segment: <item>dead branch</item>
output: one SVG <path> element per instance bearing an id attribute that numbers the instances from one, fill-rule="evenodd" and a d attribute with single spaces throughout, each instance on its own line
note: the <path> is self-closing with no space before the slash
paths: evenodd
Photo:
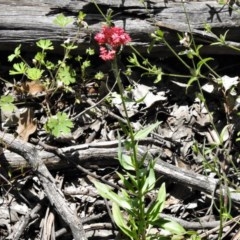
<path id="1" fill-rule="evenodd" d="M 68 162 L 61 159 L 61 154 L 64 159 L 70 159 L 71 161 L 84 167 L 99 166 L 107 166 L 118 165 L 117 160 L 113 161 L 117 157 L 118 149 L 118 141 L 100 142 L 67 147 L 58 149 L 58 154 L 50 153 L 43 150 L 38 150 L 31 144 L 23 142 L 20 140 L 15 138 L 11 135 L 0 132 L 0 137 L 5 144 L 7 145 L 9 150 L 15 152 L 15 154 L 9 152 L 5 150 L 3 156 L 10 166 L 16 167 L 16 164 L 19 168 L 21 166 L 15 162 L 21 159 L 21 163 L 26 167 L 28 163 L 32 168 L 37 170 L 39 175 L 42 179 L 43 184 L 49 182 L 53 183 L 52 178 L 46 166 L 56 169 L 68 168 L 73 166 Z M 197 190 L 217 196 L 220 194 L 220 190 L 226 195 L 228 194 L 225 189 L 218 189 L 219 180 L 215 179 L 180 168 L 170 164 L 158 158 L 155 167 L 156 172 L 161 175 L 166 176 L 167 178 Z M 240 203 L 240 194 L 238 193 L 231 192 L 231 200 L 237 203 Z M 146 146 L 139 145 L 139 153 L 145 153 L 147 150 Z M 148 150 L 151 153 L 156 154 L 156 148 Z M 51 202 L 54 202 L 51 192 L 49 193 Z M 34 154 L 32 157 L 31 152 L 34 148 Z M 22 156 L 24 158 L 20 158 L 16 153 Z M 42 176 L 38 171 L 43 171 Z M 24 148 L 18 148 L 24 144 Z M 58 191 L 55 189 L 56 194 L 59 195 Z M 51 187 L 56 188 L 55 185 Z M 47 158 L 48 155 L 51 158 Z M 13 160 L 15 155 L 15 160 Z"/>

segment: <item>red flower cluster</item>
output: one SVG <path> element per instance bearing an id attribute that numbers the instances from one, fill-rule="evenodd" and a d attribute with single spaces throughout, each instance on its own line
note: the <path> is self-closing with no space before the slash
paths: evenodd
<path id="1" fill-rule="evenodd" d="M 116 54 L 117 48 L 130 42 L 131 40 L 130 36 L 121 28 L 119 27 L 113 27 L 103 26 L 101 32 L 97 33 L 94 39 L 95 39 L 100 46 L 100 58 L 101 58 L 106 61 L 114 59 Z"/>

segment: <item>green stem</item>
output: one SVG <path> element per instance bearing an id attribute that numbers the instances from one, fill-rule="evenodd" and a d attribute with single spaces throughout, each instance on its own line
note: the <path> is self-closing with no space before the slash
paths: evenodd
<path id="1" fill-rule="evenodd" d="M 132 162 L 135 169 L 137 185 L 138 186 L 137 193 L 138 203 L 135 207 L 138 213 L 136 217 L 135 218 L 135 223 L 138 223 L 138 230 L 137 239 L 135 240 L 146 240 L 146 233 L 147 225 L 145 219 L 145 211 L 144 196 L 142 190 L 142 184 L 140 172 L 140 168 L 137 155 L 137 147 L 134 135 L 134 131 L 133 129 L 128 115 L 127 108 L 124 96 L 124 89 L 120 76 L 120 72 L 118 68 L 117 58 L 115 58 L 112 62 L 112 68 L 114 75 L 115 79 L 116 79 L 120 94 L 123 108 L 127 123 L 128 130 L 131 143 L 132 157 Z"/>
<path id="2" fill-rule="evenodd" d="M 170 50 L 175 56 L 187 69 L 191 70 L 191 67 L 181 58 L 171 46 L 172 45 L 168 44 L 168 43 L 163 37 L 163 41 L 164 43 Z"/>

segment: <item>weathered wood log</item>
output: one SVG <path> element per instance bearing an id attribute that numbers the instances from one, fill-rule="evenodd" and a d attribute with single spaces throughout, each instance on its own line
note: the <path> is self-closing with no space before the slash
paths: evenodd
<path id="1" fill-rule="evenodd" d="M 240 16 L 237 11 L 238 7 L 235 3 L 231 6 L 227 5 L 220 5 L 215 1 L 191 1 L 184 3 L 178 0 L 173 2 L 160 0 L 150 1 L 145 1 L 145 6 L 141 4 L 138 0 L 127 1 L 117 0 L 97 0 L 96 2 L 101 10 L 105 13 L 109 7 L 114 11 L 113 21 L 115 25 L 124 27 L 131 36 L 133 41 L 133 45 L 140 51 L 146 51 L 151 39 L 149 35 L 161 26 L 167 32 L 166 36 L 171 45 L 179 46 L 179 42 L 176 33 L 177 31 L 184 32 L 189 31 L 189 26 L 196 35 L 198 40 L 206 45 L 205 51 L 213 53 L 231 53 L 231 49 L 227 51 L 224 47 L 208 46 L 214 36 L 205 34 L 203 30 L 205 22 L 210 24 L 214 33 L 219 34 L 224 34 L 225 30 L 229 30 L 227 40 L 236 42 L 239 41 L 238 35 L 238 29 L 240 25 Z M 81 29 L 78 36 L 79 51 L 83 51 L 90 43 L 94 42 L 92 35 L 100 29 L 104 19 L 101 15 L 92 1 L 86 0 L 81 1 L 67 0 L 43 0 L 39 1 L 35 0 L 30 1 L 26 0 L 0 0 L 0 49 L 5 50 L 13 47 L 20 43 L 24 46 L 28 46 L 29 52 L 29 45 L 40 39 L 50 39 L 57 43 L 65 39 L 75 37 L 78 29 L 76 19 L 79 11 L 87 12 L 86 22 L 89 24 L 88 29 Z M 74 18 L 75 22 L 69 26 L 63 31 L 52 22 L 58 13 L 63 13 Z M 153 53 L 159 56 L 159 54 L 164 56 L 166 48 L 162 44 L 158 44 Z"/>

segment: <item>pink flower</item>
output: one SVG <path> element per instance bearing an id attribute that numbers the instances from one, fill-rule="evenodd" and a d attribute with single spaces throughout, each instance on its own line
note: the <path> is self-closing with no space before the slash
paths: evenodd
<path id="1" fill-rule="evenodd" d="M 116 52 L 115 50 L 108 50 L 104 47 L 100 47 L 100 59 L 101 57 L 104 61 L 113 60 L 115 58 Z"/>
<path id="2" fill-rule="evenodd" d="M 102 44 L 105 43 L 106 39 L 105 41 L 105 35 L 104 34 L 100 32 L 101 33 L 96 34 L 95 39 L 98 43 L 98 44 Z"/>
<path id="3" fill-rule="evenodd" d="M 123 29 L 119 27 L 115 27 L 103 26 L 101 32 L 97 33 L 94 39 L 96 40 L 99 46 L 105 45 L 105 47 L 100 47 L 100 57 L 105 61 L 114 59 L 114 56 L 115 58 L 117 48 L 121 46 L 126 44 L 131 41 L 131 39 L 129 35 Z M 106 48 L 110 45 L 110 49 Z"/>

